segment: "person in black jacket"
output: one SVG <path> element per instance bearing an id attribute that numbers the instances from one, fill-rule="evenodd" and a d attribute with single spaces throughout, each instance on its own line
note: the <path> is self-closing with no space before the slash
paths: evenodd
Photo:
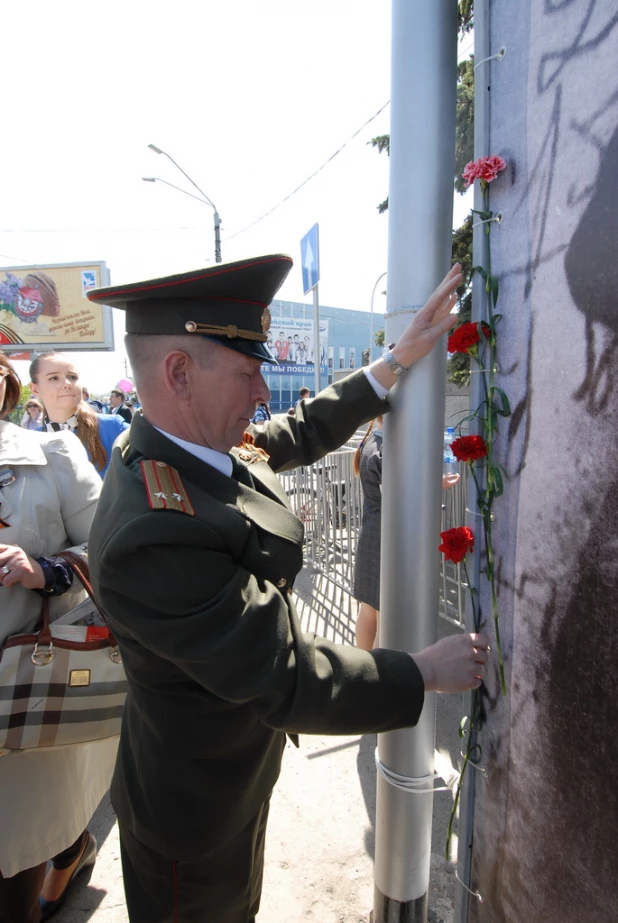
<path id="1" fill-rule="evenodd" d="M 110 413 L 120 416 L 130 425 L 132 418 L 132 413 L 131 409 L 126 402 L 126 396 L 124 392 L 117 389 L 115 389 L 110 392 Z"/>

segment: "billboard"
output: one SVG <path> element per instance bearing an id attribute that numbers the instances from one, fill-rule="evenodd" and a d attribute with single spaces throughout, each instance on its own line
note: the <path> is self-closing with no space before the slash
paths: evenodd
<path id="1" fill-rule="evenodd" d="M 111 307 L 90 303 L 86 296 L 89 290 L 109 284 L 109 275 L 105 262 L 94 262 L 11 267 L 0 268 L 0 348 L 7 353 L 56 349 L 113 350 L 113 332 Z"/>
<path id="2" fill-rule="evenodd" d="M 272 317 L 267 345 L 279 364 L 278 368 L 266 365 L 264 371 L 269 373 L 310 375 L 314 373 L 314 366 L 316 355 L 313 319 Z M 326 364 L 328 337 L 328 321 L 320 321 L 320 341 L 317 352 L 317 360 L 321 366 Z"/>

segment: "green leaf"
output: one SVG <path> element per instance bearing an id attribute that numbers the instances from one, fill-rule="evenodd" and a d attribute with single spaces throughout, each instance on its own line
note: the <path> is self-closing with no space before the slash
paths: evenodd
<path id="1" fill-rule="evenodd" d="M 492 487 L 492 493 L 494 497 L 502 496 L 503 490 L 503 481 L 501 473 L 498 466 L 493 465 L 488 468 L 488 482 L 491 481 Z"/>
<path id="2" fill-rule="evenodd" d="M 465 738 L 467 725 L 469 721 L 469 716 L 464 716 L 461 720 L 459 727 L 458 734 L 461 739 Z"/>
<path id="3" fill-rule="evenodd" d="M 489 284 L 491 289 L 491 293 L 493 297 L 494 306 L 497 303 L 499 291 L 499 282 L 496 276 L 489 276 Z"/>
<path id="4" fill-rule="evenodd" d="M 501 407 L 496 406 L 494 409 L 501 415 L 506 417 L 511 415 L 511 410 L 509 401 L 507 396 L 503 390 L 497 387 L 493 387 L 492 389 L 491 400 L 496 394 L 500 399 Z"/>
<path id="5" fill-rule="evenodd" d="M 475 272 L 479 274 L 484 280 L 487 280 L 487 272 L 482 266 L 478 265 L 473 267 L 472 272 L 475 273 Z"/>
<path id="6" fill-rule="evenodd" d="M 479 414 L 480 409 L 463 417 L 457 425 L 460 427 L 465 423 L 469 422 L 477 418 Z"/>

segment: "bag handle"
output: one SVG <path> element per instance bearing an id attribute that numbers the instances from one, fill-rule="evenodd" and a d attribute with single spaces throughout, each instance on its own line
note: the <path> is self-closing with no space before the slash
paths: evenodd
<path id="1" fill-rule="evenodd" d="M 87 561 L 70 550 L 65 550 L 59 553 L 54 557 L 61 557 L 69 564 L 74 572 L 78 577 L 86 590 L 88 595 L 96 607 L 100 614 L 104 617 L 94 597 L 94 593 L 90 578 L 89 567 Z"/>
<path id="2" fill-rule="evenodd" d="M 96 600 L 91 582 L 88 563 L 80 556 L 69 550 L 64 550 L 56 555 L 56 557 L 62 557 L 71 567 L 73 571 L 78 577 L 98 612 L 108 628 L 110 642 L 116 647 L 119 645 L 107 622 L 106 616 Z M 44 600 L 43 623 L 43 631 L 47 630 L 51 639 L 51 631 L 49 627 L 49 619 L 47 599 Z"/>

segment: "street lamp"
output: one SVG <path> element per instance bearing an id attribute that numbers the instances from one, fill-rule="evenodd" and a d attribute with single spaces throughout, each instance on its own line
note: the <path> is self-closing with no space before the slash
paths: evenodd
<path id="1" fill-rule="evenodd" d="M 371 298 L 370 313 L 369 342 L 369 364 L 371 361 L 371 356 L 373 341 L 373 321 L 374 299 L 377 288 L 380 282 L 387 274 L 386 270 L 379 276 L 374 285 Z"/>
<path id="2" fill-rule="evenodd" d="M 162 182 L 181 192 L 202 202 L 209 205 L 214 210 L 215 258 L 216 263 L 221 262 L 220 217 L 217 209 L 215 205 L 212 201 L 170 155 L 152 143 L 147 146 L 156 153 L 165 155 L 200 193 L 199 197 L 167 181 L 157 177 L 142 177 L 143 181 L 150 182 Z"/>

